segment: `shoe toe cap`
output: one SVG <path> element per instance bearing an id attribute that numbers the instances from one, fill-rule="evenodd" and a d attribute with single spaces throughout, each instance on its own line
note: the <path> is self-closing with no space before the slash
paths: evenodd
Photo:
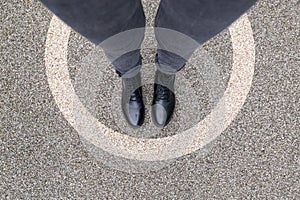
<path id="1" fill-rule="evenodd" d="M 154 124 L 159 127 L 162 128 L 167 125 L 168 117 L 169 117 L 165 108 L 160 104 L 154 104 L 152 107 L 152 115 Z"/>
<path id="2" fill-rule="evenodd" d="M 143 108 L 137 109 L 137 108 L 135 109 L 131 109 L 128 113 L 128 123 L 129 121 L 130 125 L 135 126 L 137 127 L 142 125 L 143 123 L 143 117 L 144 113 L 142 109 Z"/>

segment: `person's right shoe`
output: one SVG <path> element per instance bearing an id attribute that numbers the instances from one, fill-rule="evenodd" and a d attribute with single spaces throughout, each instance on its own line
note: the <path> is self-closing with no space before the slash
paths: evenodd
<path id="1" fill-rule="evenodd" d="M 130 126 L 134 128 L 138 128 L 142 125 L 144 121 L 145 109 L 143 101 L 142 91 L 141 80 L 141 76 L 140 71 L 138 74 L 133 77 L 129 78 L 122 78 L 122 111 L 126 120 Z"/>
<path id="2" fill-rule="evenodd" d="M 155 125 L 160 128 L 164 128 L 170 121 L 174 111 L 176 99 L 175 98 L 174 90 L 175 74 L 166 74 L 157 70 L 156 69 L 155 75 L 154 92 L 151 111 L 152 111 L 152 120 Z"/>

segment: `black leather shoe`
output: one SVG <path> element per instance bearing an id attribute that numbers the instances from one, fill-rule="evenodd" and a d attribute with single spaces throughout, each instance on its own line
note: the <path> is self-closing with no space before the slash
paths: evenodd
<path id="1" fill-rule="evenodd" d="M 153 122 L 157 127 L 162 128 L 166 126 L 170 121 L 174 111 L 176 99 L 175 98 L 174 90 L 175 74 L 171 74 L 171 75 L 163 73 L 158 70 L 157 69 L 155 75 L 154 92 L 152 104 L 152 118 Z"/>
<path id="2" fill-rule="evenodd" d="M 140 71 L 137 75 L 131 78 L 122 78 L 122 110 L 125 118 L 129 125 L 133 127 L 133 128 L 137 128 L 141 126 L 144 122 L 145 108 L 143 101 L 142 90 L 141 82 L 141 78 Z"/>

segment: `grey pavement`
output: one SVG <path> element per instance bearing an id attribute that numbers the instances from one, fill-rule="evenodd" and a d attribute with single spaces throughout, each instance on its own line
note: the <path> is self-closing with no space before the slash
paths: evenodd
<path id="1" fill-rule="evenodd" d="M 280 199 L 300 199 L 300 193 L 300 115 L 300 72 L 299 68 L 300 60 L 300 35 L 299 3 L 295 0 L 270 1 L 260 0 L 247 13 L 253 29 L 256 55 L 255 71 L 251 88 L 244 105 L 235 119 L 218 138 L 198 151 L 166 163 L 159 169 L 142 173 L 123 171 L 115 166 L 110 166 L 94 154 L 78 133 L 64 117 L 54 99 L 48 84 L 45 66 L 45 43 L 52 14 L 36 0 L 25 1 L 15 0 L 8 1 L 0 0 L 1 9 L 0 50 L 1 48 L 0 73 L 0 195 L 1 199 Z M 214 105 L 209 96 L 209 87 L 204 83 L 207 72 L 198 59 L 193 65 L 189 64 L 180 72 L 180 76 L 186 78 L 191 85 L 184 91 L 185 84 L 179 84 L 178 107 L 171 125 L 160 131 L 153 128 L 148 114 L 145 125 L 138 133 L 142 132 L 144 137 L 162 138 L 175 135 L 180 131 L 188 129 L 203 119 L 209 114 Z M 94 99 L 83 95 L 82 100 L 93 116 L 108 127 L 123 134 L 127 134 L 128 129 L 118 121 L 118 114 L 114 106 L 119 80 L 111 66 L 98 66 L 102 76 L 91 78 L 90 82 L 97 83 L 96 90 L 90 93 Z M 208 56 L 214 61 L 213 65 L 219 69 L 220 84 L 225 89 L 230 78 L 233 56 L 233 52 L 230 34 L 228 28 L 202 46 Z M 76 84 L 77 79 L 84 70 L 83 60 L 95 51 L 95 47 L 84 38 L 72 31 L 68 45 L 68 64 L 70 76 L 74 84 L 75 91 L 80 95 L 80 85 Z M 159 0 L 143 0 L 148 26 L 152 25 Z M 153 63 L 155 48 L 147 48 L 142 51 L 145 65 Z M 149 107 L 151 100 L 152 85 L 147 83 L 144 87 L 146 103 Z M 196 99 L 187 104 L 183 103 L 185 93 Z M 187 110 L 189 118 L 183 118 L 184 126 L 179 116 L 184 116 Z"/>

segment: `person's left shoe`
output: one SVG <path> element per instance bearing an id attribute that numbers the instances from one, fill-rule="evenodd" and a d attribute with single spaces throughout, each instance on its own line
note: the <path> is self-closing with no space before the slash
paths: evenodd
<path id="1" fill-rule="evenodd" d="M 156 70 L 155 75 L 154 92 L 151 111 L 152 111 L 152 118 L 153 122 L 156 126 L 160 128 L 165 128 L 163 127 L 167 126 L 171 119 L 174 111 L 176 99 L 175 97 L 174 90 L 175 74 L 166 74 L 158 70 Z"/>

